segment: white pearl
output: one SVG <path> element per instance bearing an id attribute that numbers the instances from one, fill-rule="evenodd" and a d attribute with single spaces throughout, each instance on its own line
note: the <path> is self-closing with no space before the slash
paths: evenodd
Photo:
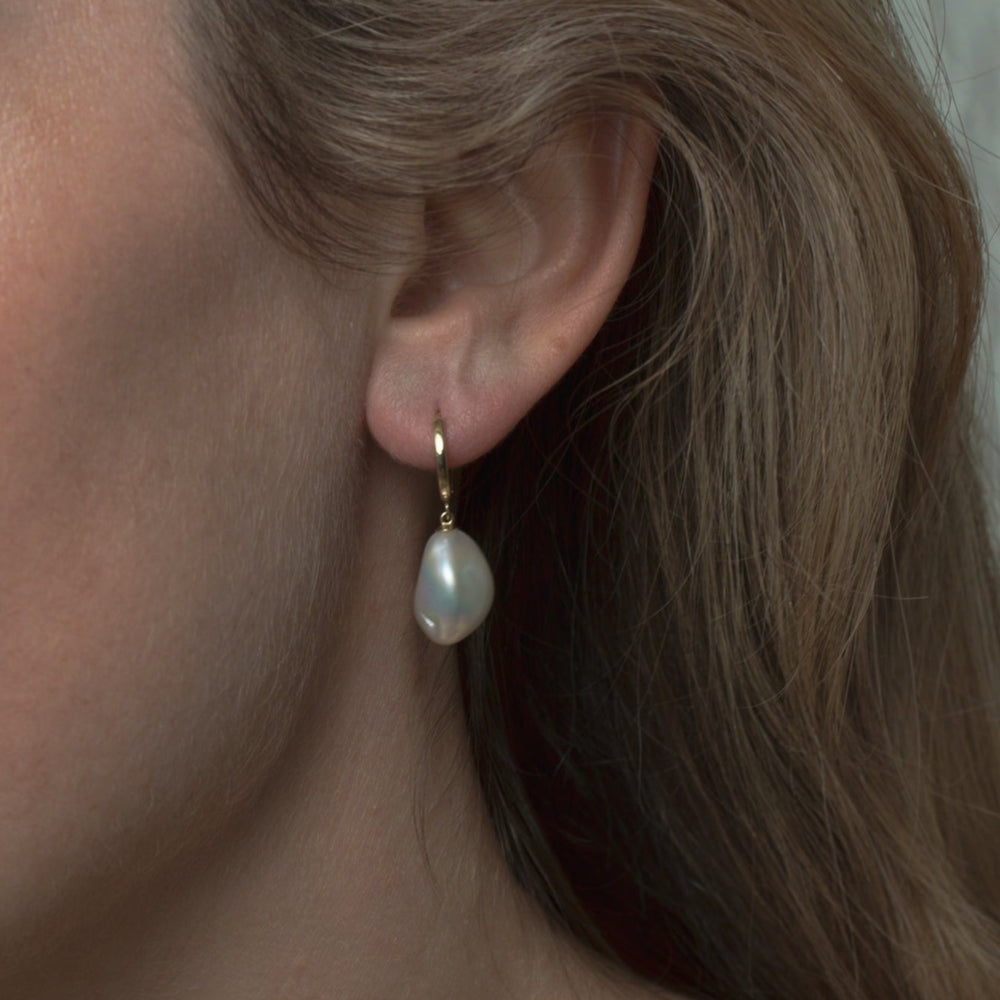
<path id="1" fill-rule="evenodd" d="M 430 538 L 424 551 L 414 597 L 414 610 L 418 623 L 431 641 L 441 645 L 452 645 L 467 637 L 482 623 L 491 608 L 494 595 L 493 577 L 486 559 L 476 542 L 461 530 L 438 530 Z"/>

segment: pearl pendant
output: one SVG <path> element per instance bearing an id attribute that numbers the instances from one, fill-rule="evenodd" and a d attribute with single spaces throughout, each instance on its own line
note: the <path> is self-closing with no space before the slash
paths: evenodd
<path id="1" fill-rule="evenodd" d="M 470 635 L 485 619 L 493 603 L 494 591 L 493 577 L 485 556 L 472 538 L 460 529 L 436 531 L 428 541 L 424 551 L 414 597 L 414 611 L 419 625 L 432 642 L 442 645 L 453 645 Z"/>

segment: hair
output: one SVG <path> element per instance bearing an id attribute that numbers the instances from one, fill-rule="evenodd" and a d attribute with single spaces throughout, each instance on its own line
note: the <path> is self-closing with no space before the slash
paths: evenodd
<path id="1" fill-rule="evenodd" d="M 462 517 L 495 566 L 499 602 L 490 623 L 463 646 L 460 663 L 471 745 L 491 817 L 513 873 L 549 914 L 591 947 L 667 988 L 718 998 L 987 998 L 1000 984 L 1000 751 L 998 740 L 1000 607 L 966 374 L 980 316 L 983 254 L 978 216 L 963 167 L 916 72 L 888 2 L 869 0 L 191 0 L 189 28 L 219 134 L 259 218 L 302 251 L 330 261 L 375 262 L 392 248 L 390 229 L 373 230 L 370 209 L 504 181 L 563 126 L 588 114 L 634 115 L 663 136 L 639 260 L 614 312 L 585 356 L 503 444 L 466 474 Z"/>

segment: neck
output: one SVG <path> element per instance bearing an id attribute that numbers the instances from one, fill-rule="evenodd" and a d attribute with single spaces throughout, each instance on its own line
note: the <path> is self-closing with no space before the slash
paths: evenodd
<path id="1" fill-rule="evenodd" d="M 204 996 L 216 999 L 335 997 L 343 999 L 399 996 L 419 998 L 609 996 L 609 985 L 597 965 L 556 932 L 513 882 L 488 823 L 468 749 L 459 688 L 451 653 L 428 645 L 409 619 L 412 588 L 423 543 L 425 518 L 412 493 L 427 484 L 385 466 L 371 472 L 374 481 L 358 551 L 369 571 L 361 571 L 341 614 L 327 668 L 269 778 L 234 826 L 207 852 L 178 863 L 156 892 L 146 893 L 81 951 L 22 992 L 34 1000 L 84 996 L 98 998 Z"/>

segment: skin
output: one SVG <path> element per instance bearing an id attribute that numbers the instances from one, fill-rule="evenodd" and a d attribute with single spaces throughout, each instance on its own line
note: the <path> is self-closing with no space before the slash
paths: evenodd
<path id="1" fill-rule="evenodd" d="M 388 388 L 377 377 L 423 320 L 410 316 L 399 330 L 386 326 L 404 277 L 321 274 L 263 235 L 248 215 L 190 93 L 186 63 L 170 26 L 171 6 L 140 0 L 8 0 L 0 5 L 0 945 L 0 993 L 8 1000 L 226 998 L 641 996 L 551 929 L 511 882 L 486 819 L 468 756 L 453 663 L 447 652 L 426 647 L 410 617 L 411 587 L 436 505 L 431 475 L 388 458 L 418 447 L 384 430 L 366 433 Z"/>
<path id="2" fill-rule="evenodd" d="M 263 700 L 271 687 L 289 687 L 315 667 L 305 641 L 287 606 L 310 591 L 320 563 L 349 558 L 338 512 L 320 491 L 348 467 L 347 436 L 315 433 L 345 420 L 357 393 L 360 329 L 368 302 L 364 291 L 321 292 L 317 278 L 254 235 L 178 84 L 179 60 L 160 6 L 142 3 L 7 3 L 0 25 L 0 284 L 3 489 L 0 501 L 0 662 L 2 666 L 0 820 L 4 831 L 0 886 L 0 952 L 13 963 L 35 936 L 47 941 L 68 912 L 108 900 L 106 877 L 123 893 L 134 888 L 131 871 L 221 826 L 287 721 L 288 699 Z M 306 377 L 311 368 L 328 373 L 326 386 Z M 279 675 L 280 656 L 294 665 Z"/>

